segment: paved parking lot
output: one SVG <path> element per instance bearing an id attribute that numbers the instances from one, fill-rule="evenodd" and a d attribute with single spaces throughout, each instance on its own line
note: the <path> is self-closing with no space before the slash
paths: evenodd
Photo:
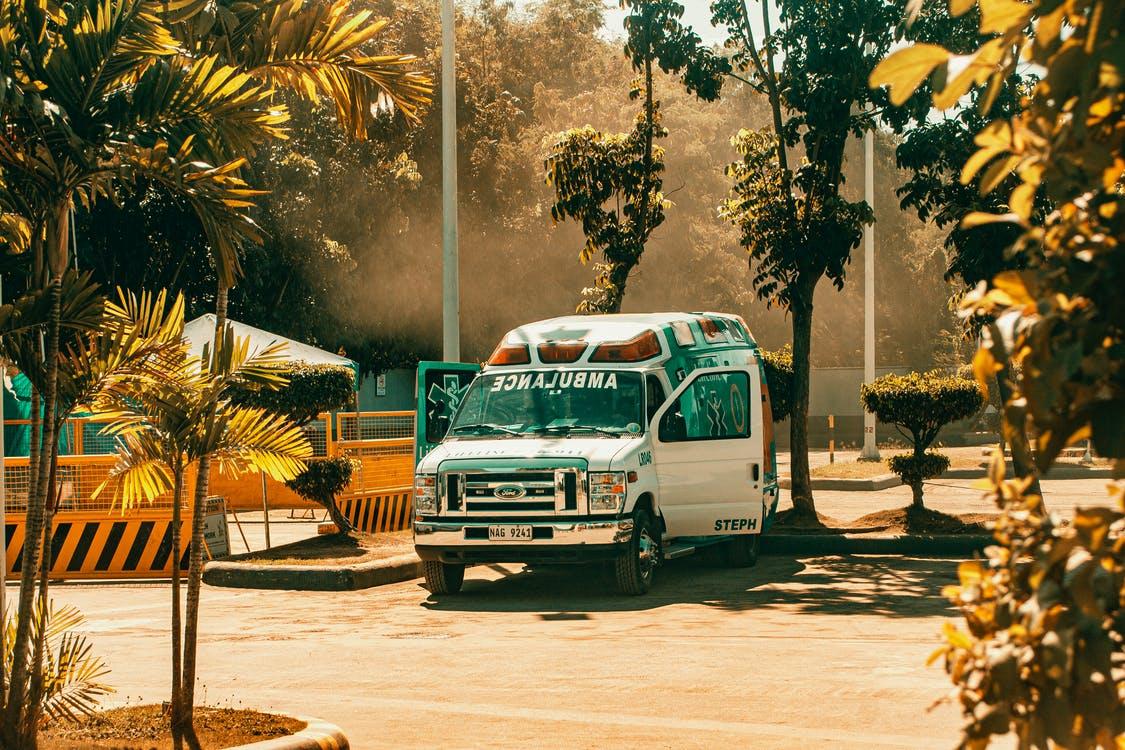
<path id="1" fill-rule="evenodd" d="M 415 581 L 353 593 L 258 592 L 204 588 L 199 690 L 207 703 L 314 714 L 342 725 L 358 750 L 383 747 L 636 747 L 719 747 L 785 748 L 807 743 L 846 748 L 953 746 L 958 719 L 952 707 L 926 710 L 948 687 L 942 670 L 923 666 L 949 611 L 938 592 L 952 578 L 955 562 L 941 559 L 853 556 L 800 559 L 765 557 L 754 570 L 724 570 L 703 559 L 676 560 L 665 568 L 654 592 L 643 598 L 619 598 L 595 570 L 553 569 L 525 573 L 514 566 L 473 568 L 461 597 L 435 599 Z M 79 606 L 91 618 L 86 628 L 111 666 L 120 701 L 158 701 L 167 697 L 168 587 L 159 584 L 67 585 L 54 588 L 55 599 Z"/>

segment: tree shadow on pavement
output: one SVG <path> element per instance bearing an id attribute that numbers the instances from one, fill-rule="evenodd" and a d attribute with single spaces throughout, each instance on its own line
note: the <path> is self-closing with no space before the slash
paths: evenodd
<path id="1" fill-rule="evenodd" d="M 432 610 L 478 612 L 539 612 L 544 620 L 584 620 L 583 613 L 648 610 L 678 604 L 697 604 L 734 611 L 772 610 L 831 615 L 876 615 L 895 619 L 951 615 L 953 610 L 941 595 L 942 586 L 955 582 L 957 559 L 877 555 L 849 555 L 797 558 L 781 555 L 763 556 L 756 567 L 747 569 L 724 569 L 705 556 L 669 562 L 660 569 L 653 590 L 645 596 L 629 597 L 617 594 L 604 566 L 562 566 L 519 570 L 518 566 L 484 566 L 467 571 L 463 592 L 453 596 L 430 595 L 421 605 Z M 501 577 L 489 578 L 489 567 Z"/>

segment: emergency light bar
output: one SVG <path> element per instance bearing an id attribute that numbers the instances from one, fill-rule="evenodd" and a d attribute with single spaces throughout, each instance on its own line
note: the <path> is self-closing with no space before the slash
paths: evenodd
<path id="1" fill-rule="evenodd" d="M 600 344 L 594 351 L 590 358 L 589 362 L 638 362 L 647 360 L 657 356 L 661 353 L 661 346 L 655 332 L 650 330 L 642 333 L 634 338 L 627 341 Z"/>

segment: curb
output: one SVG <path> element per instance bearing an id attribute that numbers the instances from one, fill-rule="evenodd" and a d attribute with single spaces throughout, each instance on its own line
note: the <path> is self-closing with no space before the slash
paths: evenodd
<path id="1" fill-rule="evenodd" d="M 1049 480 L 1059 480 L 1113 478 L 1112 467 L 1081 468 L 1056 465 L 1039 478 Z M 970 479 L 979 479 L 987 476 L 987 471 L 983 469 L 951 469 L 942 473 L 939 478 Z M 1010 478 L 1014 470 L 1010 462 L 1005 465 L 1006 476 Z"/>
<path id="2" fill-rule="evenodd" d="M 263 565 L 232 561 L 213 561 L 204 565 L 202 580 L 210 585 L 239 588 L 321 591 L 345 591 L 362 589 L 409 580 L 423 575 L 422 562 L 416 554 L 409 553 L 380 560 L 338 567 L 303 565 Z"/>
<path id="3" fill-rule="evenodd" d="M 332 724 L 312 717 L 294 716 L 293 718 L 307 722 L 306 728 L 292 735 L 228 748 L 225 750 L 350 750 L 350 744 L 340 728 Z"/>
<path id="4" fill-rule="evenodd" d="M 762 539 L 762 554 L 790 553 L 815 555 L 820 554 L 908 554 L 948 556 L 968 556 L 980 551 L 993 543 L 993 536 L 985 534 L 935 534 L 931 535 L 911 534 L 888 536 L 876 536 L 865 534 L 766 534 Z"/>
<path id="5" fill-rule="evenodd" d="M 811 488 L 815 490 L 870 491 L 876 491 L 901 485 L 901 481 L 898 476 L 892 473 L 887 473 L 867 478 L 835 478 L 811 477 Z M 779 480 L 779 486 L 784 489 L 791 489 L 791 478 L 786 477 Z"/>

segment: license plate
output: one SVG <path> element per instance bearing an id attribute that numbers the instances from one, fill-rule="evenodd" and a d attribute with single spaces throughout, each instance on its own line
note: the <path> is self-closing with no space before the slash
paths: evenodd
<path id="1" fill-rule="evenodd" d="M 533 538 L 533 527 L 530 525 L 489 525 L 488 532 L 490 541 L 531 541 Z"/>

